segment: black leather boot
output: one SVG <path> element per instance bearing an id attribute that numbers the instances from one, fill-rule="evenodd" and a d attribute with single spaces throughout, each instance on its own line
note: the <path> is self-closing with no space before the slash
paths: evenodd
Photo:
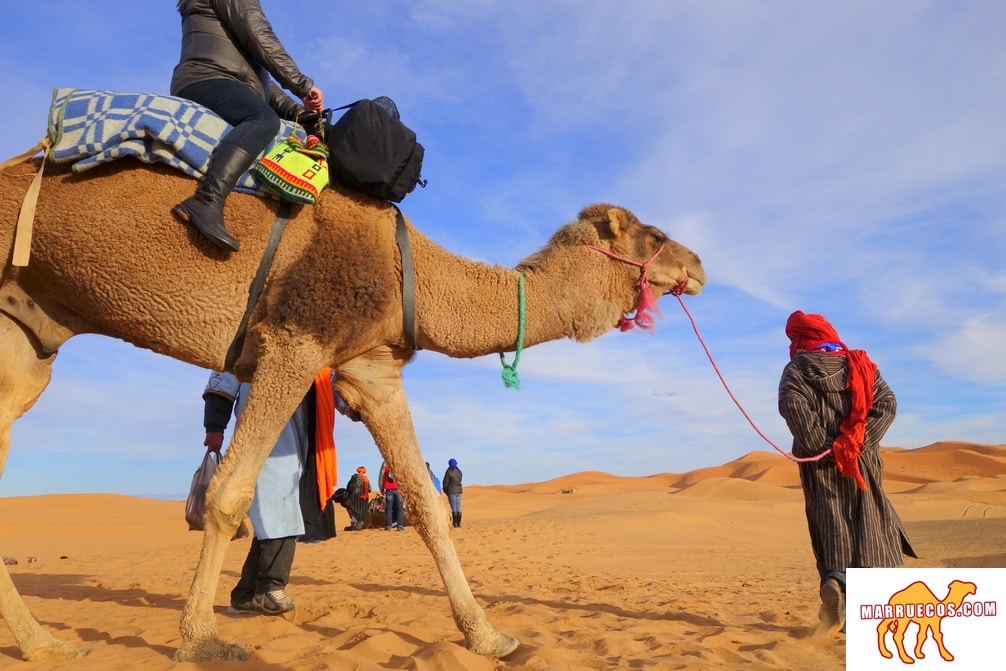
<path id="1" fill-rule="evenodd" d="M 461 526 L 462 517 L 462 513 L 458 511 L 457 516 L 457 521 L 456 525 L 459 529 L 462 525 Z"/>
<path id="2" fill-rule="evenodd" d="M 217 146 L 213 152 L 207 173 L 197 189 L 195 195 L 176 205 L 172 210 L 180 219 L 194 226 L 215 244 L 220 247 L 234 251 L 239 251 L 240 242 L 231 235 L 224 226 L 223 211 L 225 200 L 243 173 L 252 165 L 256 157 L 239 145 L 225 142 Z"/>

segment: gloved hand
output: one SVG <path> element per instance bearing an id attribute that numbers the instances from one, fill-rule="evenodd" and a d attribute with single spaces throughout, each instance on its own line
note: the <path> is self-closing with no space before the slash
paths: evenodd
<path id="1" fill-rule="evenodd" d="M 204 441 L 204 446 L 207 447 L 208 451 L 220 452 L 223 446 L 224 432 L 220 431 L 207 431 Z"/>
<path id="2" fill-rule="evenodd" d="M 304 106 L 308 111 L 315 112 L 321 112 L 324 108 L 324 98 L 323 93 L 318 87 L 313 87 L 303 99 Z"/>

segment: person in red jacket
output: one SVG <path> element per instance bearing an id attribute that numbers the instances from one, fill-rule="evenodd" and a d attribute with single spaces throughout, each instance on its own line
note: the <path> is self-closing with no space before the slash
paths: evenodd
<path id="1" fill-rule="evenodd" d="M 381 469 L 379 481 L 380 490 L 385 498 L 385 532 L 395 527 L 401 532 L 404 527 L 404 504 L 400 494 L 398 484 L 394 479 L 393 475 L 387 463 L 383 463 Z"/>

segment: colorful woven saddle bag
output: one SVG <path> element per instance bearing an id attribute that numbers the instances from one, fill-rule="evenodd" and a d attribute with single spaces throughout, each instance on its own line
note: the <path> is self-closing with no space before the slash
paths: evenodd
<path id="1" fill-rule="evenodd" d="M 253 172 L 266 184 L 287 200 L 307 204 L 314 204 L 320 194 L 329 183 L 329 150 L 319 138 L 309 134 L 305 143 L 297 137 L 292 135 L 285 140 L 276 144 L 267 151 L 252 168 Z"/>

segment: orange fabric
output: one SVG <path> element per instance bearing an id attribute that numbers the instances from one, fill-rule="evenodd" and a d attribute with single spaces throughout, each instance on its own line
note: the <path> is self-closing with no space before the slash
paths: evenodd
<path id="1" fill-rule="evenodd" d="M 840 427 L 839 433 L 833 444 L 833 452 L 840 472 L 845 476 L 854 478 L 860 489 L 866 490 L 867 486 L 859 470 L 858 460 L 865 442 L 865 432 L 867 416 L 873 404 L 873 386 L 877 368 L 864 350 L 850 350 L 847 357 L 849 365 L 847 387 L 850 392 L 850 412 Z"/>
<path id="2" fill-rule="evenodd" d="M 330 497 L 337 486 L 337 463 L 334 437 L 335 405 L 331 368 L 327 367 L 318 372 L 314 381 L 316 393 L 315 454 L 320 510 L 324 510 Z"/>
<path id="3" fill-rule="evenodd" d="M 864 350 L 849 350 L 841 341 L 835 328 L 823 316 L 796 311 L 787 319 L 786 332 L 791 341 L 790 352 L 791 359 L 799 351 L 810 351 L 824 342 L 835 342 L 842 345 L 843 350 L 832 354 L 847 356 L 848 366 L 846 387 L 850 395 L 850 412 L 839 427 L 839 432 L 832 446 L 833 455 L 840 473 L 855 480 L 860 489 L 866 490 L 867 486 L 859 468 L 858 460 L 865 442 L 865 432 L 867 417 L 873 405 L 873 390 L 877 367 Z"/>

